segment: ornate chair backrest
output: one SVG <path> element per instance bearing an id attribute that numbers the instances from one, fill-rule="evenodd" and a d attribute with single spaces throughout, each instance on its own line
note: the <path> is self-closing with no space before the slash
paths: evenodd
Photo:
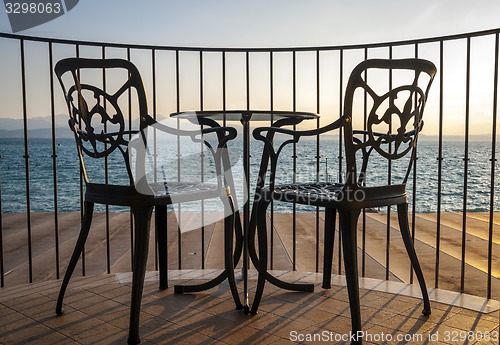
<path id="1" fill-rule="evenodd" d="M 101 59 L 67 58 L 58 62 L 55 67 L 55 72 L 63 90 L 68 108 L 70 118 L 68 123 L 75 136 L 76 143 L 85 181 L 89 183 L 89 175 L 84 162 L 84 157 L 101 158 L 109 157 L 118 150 L 123 158 L 123 165 L 119 164 L 116 168 L 117 173 L 122 175 L 125 167 L 130 184 L 134 184 L 128 157 L 128 144 L 132 135 L 138 133 L 138 130 L 131 130 L 132 121 L 125 117 L 121 107 L 131 103 L 131 91 L 135 88 L 140 119 L 147 114 L 147 102 L 144 88 L 140 74 L 136 67 L 130 61 L 119 59 Z M 111 83 L 104 73 L 113 75 L 113 81 L 119 80 L 117 85 Z"/>
<path id="2" fill-rule="evenodd" d="M 346 120 L 344 127 L 344 139 L 347 169 L 346 184 L 353 185 L 370 184 L 367 177 L 367 167 L 372 163 L 378 164 L 383 160 L 393 161 L 405 157 L 409 157 L 406 172 L 401 182 L 406 183 L 415 157 L 418 134 L 423 125 L 422 115 L 430 87 L 436 72 L 436 68 L 433 63 L 426 60 L 418 59 L 385 60 L 380 59 L 370 59 L 362 62 L 353 69 L 346 88 L 344 108 L 344 116 Z"/>

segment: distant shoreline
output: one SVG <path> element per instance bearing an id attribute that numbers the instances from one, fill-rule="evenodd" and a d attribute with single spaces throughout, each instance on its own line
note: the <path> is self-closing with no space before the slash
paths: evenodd
<path id="1" fill-rule="evenodd" d="M 28 129 L 28 138 L 39 139 L 52 139 L 52 128 L 40 128 L 36 129 Z M 20 139 L 24 138 L 24 129 L 0 129 L 0 139 Z M 73 138 L 73 134 L 68 127 L 55 127 L 56 138 L 64 139 Z M 492 138 L 492 134 L 476 134 L 472 135 L 469 135 L 469 141 L 474 142 L 486 142 L 490 143 Z M 443 135 L 442 139 L 446 142 L 465 142 L 465 137 L 460 135 Z M 436 142 L 439 140 L 439 136 L 435 135 L 428 135 L 422 134 L 418 137 L 420 142 Z M 339 140 L 339 137 L 335 135 L 322 135 L 322 140 Z M 305 137 L 300 140 L 316 140 L 316 137 L 309 138 Z M 498 136 L 496 143 L 500 145 L 500 136 Z"/>
<path id="2" fill-rule="evenodd" d="M 28 138 L 52 138 L 52 116 L 38 116 L 36 117 L 30 117 L 28 121 Z M 18 118 L 0 118 L 0 139 L 9 138 L 24 138 L 24 133 L 23 120 Z M 68 114 L 57 114 L 54 118 L 56 138 L 73 138 L 73 134 L 67 124 L 68 118 Z M 469 135 L 469 141 L 480 142 L 491 142 L 492 133 L 484 133 L 482 134 L 473 134 Z M 443 135 L 443 140 L 448 142 L 459 141 L 464 142 L 464 135 Z M 419 141 L 438 141 L 438 135 L 432 135 L 420 134 Z M 322 135 L 322 140 L 338 140 L 338 135 Z M 253 128 L 268 125 L 268 122 L 259 122 L 251 126 Z M 167 116 L 159 114 L 157 116 L 159 121 L 169 118 Z M 308 138 L 304 137 L 303 140 L 316 140 L 316 137 Z M 500 145 L 500 135 L 499 133 L 497 141 Z"/>

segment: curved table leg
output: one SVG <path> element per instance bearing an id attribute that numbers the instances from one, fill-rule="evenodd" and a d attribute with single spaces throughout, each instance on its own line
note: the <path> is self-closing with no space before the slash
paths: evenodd
<path id="1" fill-rule="evenodd" d="M 267 254 L 267 227 L 265 213 L 266 215 L 266 210 L 269 204 L 267 201 L 263 201 L 257 204 L 257 214 L 265 215 L 258 218 L 259 248 L 260 260 L 256 266 L 258 269 L 258 278 L 257 287 L 254 299 L 251 310 L 251 314 L 257 314 L 258 307 L 260 303 L 262 297 L 266 279 L 268 274 L 267 269 L 267 263 L 268 259 Z M 254 243 L 254 239 L 255 231 L 253 231 L 253 234 L 251 243 Z M 255 253 L 254 245 L 252 245 L 253 251 Z"/>
<path id="2" fill-rule="evenodd" d="M 244 309 L 239 297 L 238 291 L 236 285 L 234 269 L 235 267 L 235 256 L 241 256 L 241 246 L 240 244 L 238 253 L 238 246 L 233 253 L 233 231 L 236 231 L 236 239 L 241 241 L 241 229 L 238 237 L 238 229 L 235 228 L 235 211 L 233 199 L 229 191 L 228 190 L 227 198 L 221 197 L 221 199 L 225 206 L 227 216 L 224 221 L 224 255 L 225 269 L 215 278 L 205 283 L 192 285 L 174 285 L 174 293 L 198 292 L 210 289 L 215 287 L 227 279 L 230 286 L 230 288 L 237 310 Z"/>
<path id="3" fill-rule="evenodd" d="M 228 276 L 228 274 L 226 270 L 222 271 L 217 277 L 205 283 L 192 285 L 186 285 L 178 284 L 174 285 L 174 291 L 176 294 L 188 292 L 198 292 L 207 290 L 217 286 L 218 285 L 224 281 Z"/>
<path id="4" fill-rule="evenodd" d="M 249 254 L 254 264 L 258 269 L 258 279 L 257 288 L 253 304 L 252 303 L 251 314 L 256 314 L 261 300 L 265 283 L 266 280 L 272 284 L 280 288 L 292 291 L 309 292 L 314 291 L 314 284 L 302 283 L 294 283 L 286 282 L 274 276 L 267 271 L 268 250 L 267 247 L 267 235 L 266 212 L 267 208 L 270 203 L 270 198 L 264 197 L 253 207 L 257 207 L 255 226 L 249 228 Z M 257 257 L 255 245 L 255 238 L 256 228 L 257 228 L 258 235 L 259 257 Z"/>
<path id="5" fill-rule="evenodd" d="M 238 264 L 241 258 L 243 250 L 243 227 L 240 216 L 240 211 L 236 210 L 234 218 L 235 220 L 235 224 L 234 228 L 235 234 L 235 242 L 234 257 L 233 259 L 235 268 Z"/>
<path id="6" fill-rule="evenodd" d="M 236 285 L 234 269 L 235 267 L 234 263 L 233 248 L 233 230 L 235 230 L 235 215 L 234 202 L 229 192 L 228 195 L 228 205 L 231 212 L 229 216 L 225 218 L 224 253 L 225 251 L 225 269 L 233 298 L 235 302 L 237 311 L 248 307 L 248 305 L 244 306 L 241 303 Z"/>

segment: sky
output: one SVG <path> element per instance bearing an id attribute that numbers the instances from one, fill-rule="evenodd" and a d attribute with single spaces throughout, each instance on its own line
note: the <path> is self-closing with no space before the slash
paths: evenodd
<path id="1" fill-rule="evenodd" d="M 63 16 L 52 21 L 22 32 L 26 35 L 111 42 L 210 47 L 247 47 L 314 46 L 379 42 L 445 35 L 500 27 L 500 1 L 496 0 L 324 0 L 258 0 L 246 1 L 224 0 L 185 0 L 181 1 L 163 0 L 80 0 L 76 7 Z M 5 12 L 0 10 L 0 32 L 12 32 Z"/>
<path id="2" fill-rule="evenodd" d="M 81 0 L 72 10 L 60 17 L 46 23 L 18 33 L 22 35 L 90 41 L 189 47 L 302 47 L 329 46 L 384 42 L 440 36 L 500 28 L 500 0 L 308 0 L 258 0 L 246 1 L 224 0 Z M 491 119 L 491 74 L 492 58 L 491 41 L 486 43 L 474 41 L 473 57 L 475 62 L 473 69 L 472 111 L 478 114 L 472 124 L 479 134 Z M 450 105 L 444 110 L 450 114 L 446 130 L 450 135 L 463 133 L 463 123 L 452 119 L 457 111 L 463 114 L 463 104 L 454 104 L 454 100 L 463 102 L 465 79 L 464 75 L 454 75 L 454 69 L 464 71 L 464 51 L 463 46 L 455 48 L 461 58 L 446 62 L 446 75 L 449 93 Z M 16 54 L 7 55 L 0 38 L 0 75 L 4 79 L 18 70 L 19 58 Z M 3 82 L 0 86 L 0 101 L 4 104 L 14 98 L 13 87 L 17 90 L 19 85 Z M 0 11 L 0 32 L 11 33 L 11 28 L 5 11 Z M 11 109 L 0 111 L 0 117 L 12 117 L 12 113 L 19 113 L 18 101 Z M 486 103 L 487 109 L 474 109 L 474 101 L 481 107 Z M 39 116 L 36 110 L 28 109 L 29 116 Z M 456 53 L 451 48 L 445 51 L 448 57 Z M 477 47 L 484 43 L 485 53 Z M 489 85 L 482 94 L 482 84 Z M 481 61 L 481 55 L 487 56 L 487 60 Z M 437 127 L 431 122 L 430 128 Z"/>

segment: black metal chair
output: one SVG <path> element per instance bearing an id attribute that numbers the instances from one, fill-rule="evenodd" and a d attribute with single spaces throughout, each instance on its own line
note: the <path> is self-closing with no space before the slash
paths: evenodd
<path id="1" fill-rule="evenodd" d="M 133 214 L 135 227 L 134 241 L 132 291 L 128 344 L 139 344 L 139 315 L 147 261 L 149 241 L 149 227 L 154 207 L 159 261 L 160 289 L 167 289 L 167 244 L 166 225 L 167 205 L 174 203 L 217 198 L 221 199 L 228 215 L 224 221 L 224 250 L 225 270 L 215 279 L 207 283 L 196 285 L 176 286 L 176 292 L 191 291 L 201 291 L 216 286 L 227 278 L 237 308 L 242 309 L 234 277 L 233 235 L 234 225 L 234 205 L 226 179 L 228 158 L 224 153 L 227 142 L 237 136 L 235 129 L 218 126 L 187 131 L 169 127 L 157 122 L 148 114 L 145 90 L 138 70 L 130 61 L 118 59 L 95 59 L 69 58 L 57 62 L 55 72 L 63 90 L 69 111 L 69 125 L 75 136 L 82 174 L 85 181 L 84 214 L 82 225 L 76 245 L 63 280 L 57 302 L 56 313 L 61 316 L 64 295 L 70 279 L 81 254 L 91 226 L 94 204 L 129 206 Z M 137 143 L 147 149 L 148 137 L 147 132 L 152 125 L 156 130 L 172 135 L 191 138 L 194 142 L 204 142 L 213 155 L 218 177 L 216 183 L 151 182 L 145 183 L 146 179 L 133 175 L 145 171 L 144 152 L 137 151 L 133 163 L 130 158 L 131 149 L 136 149 Z M 111 159 L 113 154 L 119 158 L 112 161 L 117 170 L 107 175 L 120 174 L 129 180 L 124 185 L 96 182 L 91 177 L 91 161 L 86 158 Z M 132 129 L 132 121 L 125 117 L 120 105 L 128 103 L 130 108 L 137 104 L 139 110 L 139 124 L 137 129 Z M 104 87 L 95 86 L 88 80 L 103 80 L 103 72 L 107 75 L 108 85 Z M 208 143 L 208 136 L 215 136 L 216 146 Z M 137 97 L 137 103 L 133 102 L 133 90 Z M 118 88 L 110 86 L 119 83 Z M 117 77 L 111 79 L 110 74 Z"/>
<path id="2" fill-rule="evenodd" d="M 357 253 L 357 224 L 361 209 L 396 205 L 402 238 L 422 291 L 424 307 L 423 314 L 429 315 L 431 310 L 425 282 L 414 248 L 409 228 L 406 183 L 415 158 L 418 134 L 423 125 L 422 115 L 430 87 L 437 69 L 431 62 L 419 59 L 386 60 L 374 59 L 361 62 L 352 72 L 346 88 L 343 115 L 336 121 L 324 127 L 313 130 L 294 131 L 276 127 L 256 128 L 253 133 L 255 138 L 264 142 L 264 163 L 266 167 L 270 159 L 269 181 L 266 188 L 258 187 L 256 218 L 258 237 L 258 269 L 259 273 L 257 289 L 251 312 L 256 314 L 261 299 L 266 279 L 282 287 L 287 285 L 267 272 L 267 247 L 266 210 L 272 200 L 325 207 L 323 288 L 330 288 L 336 214 L 338 210 L 352 323 L 353 334 L 361 330 Z M 281 185 L 275 180 L 278 156 L 285 145 L 298 142 L 301 137 L 320 135 L 343 127 L 346 167 L 345 183 L 316 182 Z M 368 186 L 370 158 L 377 155 L 389 162 L 407 156 L 406 173 L 399 184 Z M 282 144 L 273 146 L 273 140 L 278 133 L 286 136 Z M 266 169 L 261 169 L 260 182 L 265 180 Z M 353 130 L 354 125 L 360 125 L 364 130 Z M 361 115 L 357 115 L 355 110 L 361 105 Z M 363 116 L 363 103 L 366 111 Z"/>

